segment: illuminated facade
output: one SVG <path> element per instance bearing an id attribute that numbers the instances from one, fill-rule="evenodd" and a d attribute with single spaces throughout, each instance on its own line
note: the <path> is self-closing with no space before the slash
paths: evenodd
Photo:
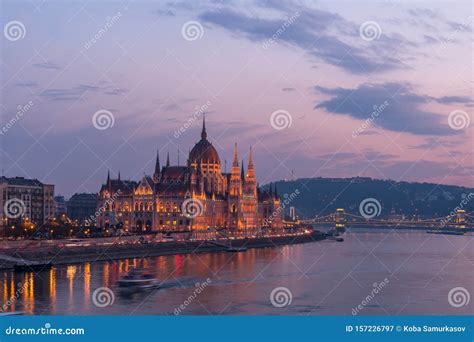
<path id="1" fill-rule="evenodd" d="M 26 220 L 40 225 L 45 223 L 49 218 L 54 217 L 55 212 L 54 189 L 54 185 L 49 184 L 45 184 L 36 179 L 27 179 L 20 177 L 7 178 L 2 176 L 0 179 L 0 230 L 2 231 L 7 227 L 10 229 L 18 227 Z"/>
<path id="2" fill-rule="evenodd" d="M 207 139 L 205 120 L 203 119 L 201 139 L 190 151 L 186 166 L 171 166 L 168 155 L 165 166 L 161 167 L 158 153 L 153 176 L 145 176 L 138 182 L 121 180 L 119 175 L 118 179 L 112 179 L 108 176 L 99 193 L 98 214 L 96 225 L 100 227 L 111 225 L 134 231 L 189 231 L 206 230 L 210 228 L 240 230 L 261 227 L 282 228 L 282 214 L 275 215 L 281 203 L 276 191 L 270 186 L 269 190 L 261 191 L 257 186 L 253 161 L 252 148 L 250 150 L 246 173 L 243 164 L 239 166 L 237 144 L 235 144 L 231 173 L 223 173 L 219 156 L 215 148 Z"/>

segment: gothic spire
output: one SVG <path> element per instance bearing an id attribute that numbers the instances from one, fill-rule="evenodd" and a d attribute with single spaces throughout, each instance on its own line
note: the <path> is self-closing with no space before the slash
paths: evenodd
<path id="1" fill-rule="evenodd" d="M 107 180 L 107 186 L 109 194 L 110 194 L 112 188 L 111 183 L 110 175 L 110 171 L 108 171 Z"/>
<path id="2" fill-rule="evenodd" d="M 234 153 L 233 166 L 237 166 L 238 167 L 239 165 L 238 158 L 237 143 L 235 143 L 234 149 Z"/>
<path id="3" fill-rule="evenodd" d="M 118 179 L 120 182 L 121 178 L 120 171 L 118 171 Z"/>
<path id="4" fill-rule="evenodd" d="M 255 173 L 253 163 L 253 154 L 252 147 L 250 147 L 249 158 L 247 171 L 246 178 L 251 182 L 255 182 Z"/>
<path id="5" fill-rule="evenodd" d="M 249 157 L 248 168 L 253 167 L 253 153 L 251 145 L 250 148 Z"/>
<path id="6" fill-rule="evenodd" d="M 244 162 L 242 159 L 241 170 L 241 177 L 242 181 L 245 181 L 245 173 L 244 166 Z"/>
<path id="7" fill-rule="evenodd" d="M 159 149 L 157 149 L 157 155 L 156 157 L 155 172 L 153 173 L 158 174 L 160 173 L 160 166 L 159 153 Z"/>
<path id="8" fill-rule="evenodd" d="M 201 137 L 203 139 L 207 139 L 207 135 L 205 123 L 205 114 L 203 114 L 203 124 L 202 128 Z"/>
<path id="9" fill-rule="evenodd" d="M 166 167 L 169 167 L 170 165 L 169 152 L 168 150 L 167 156 Z"/>

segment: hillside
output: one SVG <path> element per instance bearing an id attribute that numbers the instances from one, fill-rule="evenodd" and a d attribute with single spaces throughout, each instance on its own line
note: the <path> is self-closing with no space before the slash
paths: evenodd
<path id="1" fill-rule="evenodd" d="M 463 199 L 467 199 L 464 208 L 468 213 L 474 211 L 474 195 L 468 195 L 474 192 L 474 188 L 468 188 L 455 186 L 424 183 L 417 183 L 399 182 L 356 177 L 358 178 L 322 178 L 300 179 L 289 181 L 279 181 L 274 183 L 281 198 L 285 198 L 285 194 L 294 198 L 290 205 L 295 207 L 300 218 L 307 218 L 317 216 L 322 216 L 335 212 L 336 208 L 344 208 L 347 212 L 359 215 L 359 203 L 366 198 L 376 198 L 380 203 L 382 208 L 380 218 L 385 217 L 393 212 L 397 214 L 404 214 L 409 217 L 416 215 L 423 217 L 439 217 L 447 215 L 460 204 Z M 295 195 L 296 189 L 299 194 Z"/>

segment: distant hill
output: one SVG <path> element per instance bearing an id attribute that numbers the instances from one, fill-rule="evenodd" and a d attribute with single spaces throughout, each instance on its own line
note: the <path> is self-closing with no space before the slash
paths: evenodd
<path id="1" fill-rule="evenodd" d="M 462 204 L 467 212 L 474 212 L 474 188 L 470 188 L 446 185 L 423 183 L 395 182 L 395 181 L 356 177 L 357 178 L 310 178 L 275 182 L 278 194 L 283 198 L 294 198 L 286 209 L 287 213 L 289 206 L 294 206 L 300 219 L 326 215 L 335 212 L 336 208 L 344 208 L 347 212 L 359 215 L 359 203 L 366 198 L 376 198 L 380 203 L 382 208 L 380 218 L 385 217 L 393 213 L 409 216 L 418 215 L 422 217 L 439 217 L 448 215 L 455 208 L 460 205 L 462 200 L 466 199 L 467 204 Z M 268 188 L 269 184 L 263 187 Z M 300 194 L 295 195 L 295 191 Z"/>

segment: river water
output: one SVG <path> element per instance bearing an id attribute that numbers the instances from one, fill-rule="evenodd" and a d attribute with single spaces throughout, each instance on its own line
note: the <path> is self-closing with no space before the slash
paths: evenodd
<path id="1" fill-rule="evenodd" d="M 26 311 L 33 314 L 72 315 L 171 315 L 175 314 L 194 315 L 260 315 L 264 314 L 321 315 L 404 315 L 427 314 L 467 315 L 473 313 L 473 299 L 468 302 L 466 295 L 474 296 L 474 235 L 456 236 L 427 234 L 422 231 L 400 231 L 349 229 L 344 236 L 345 242 L 326 241 L 271 248 L 253 249 L 237 254 L 226 252 L 155 257 L 57 266 L 37 274 L 1 271 L 0 278 L 4 311 Z M 162 281 L 165 288 L 134 293 L 125 293 L 117 288 L 117 280 L 134 267 L 144 267 Z M 452 288 L 465 288 L 450 302 L 447 297 Z"/>

